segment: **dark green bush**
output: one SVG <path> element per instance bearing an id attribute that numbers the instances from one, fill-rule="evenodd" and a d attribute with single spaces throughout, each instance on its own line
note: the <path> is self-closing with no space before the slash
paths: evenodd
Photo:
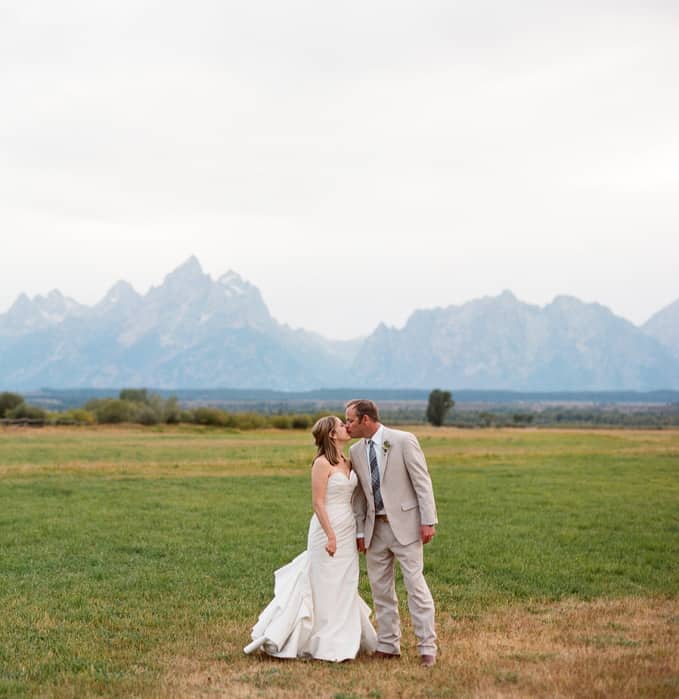
<path id="1" fill-rule="evenodd" d="M 227 427 L 228 419 L 227 414 L 220 410 L 213 407 L 200 407 L 193 410 L 193 422 L 200 425 Z"/>
<path id="2" fill-rule="evenodd" d="M 98 399 L 89 402 L 85 405 L 85 409 L 91 411 L 95 416 L 98 423 L 103 424 L 114 424 L 133 421 L 136 406 L 128 401 L 117 399 Z"/>
<path id="3" fill-rule="evenodd" d="M 270 422 L 273 427 L 279 429 L 291 429 L 292 425 L 292 421 L 291 416 L 287 415 L 276 415 L 271 417 Z"/>
<path id="4" fill-rule="evenodd" d="M 92 425 L 96 423 L 96 416 L 91 412 L 84 409 L 73 409 L 71 410 L 54 414 L 51 419 L 51 423 L 57 425 Z"/>
<path id="5" fill-rule="evenodd" d="M 313 423 L 312 417 L 308 415 L 304 414 L 297 414 L 292 416 L 291 425 L 293 429 L 310 429 Z"/>
<path id="6" fill-rule="evenodd" d="M 155 425 L 161 422 L 161 416 L 158 410 L 154 409 L 154 407 L 150 405 L 141 405 L 136 411 L 134 418 L 134 422 L 144 425 Z"/>
<path id="7" fill-rule="evenodd" d="M 126 388 L 121 390 L 119 394 L 119 399 L 134 402 L 145 403 L 149 402 L 149 395 L 147 389 Z"/>
<path id="8" fill-rule="evenodd" d="M 0 393 L 0 418 L 6 417 L 9 412 L 20 406 L 24 402 L 24 398 L 19 394 L 8 392 Z"/>
<path id="9" fill-rule="evenodd" d="M 179 414 L 179 423 L 185 423 L 190 424 L 195 422 L 195 416 L 193 411 L 187 410 L 181 410 Z"/>
<path id="10" fill-rule="evenodd" d="M 24 403 L 23 402 L 14 408 L 6 413 L 6 417 L 10 419 L 20 419 L 39 420 L 46 421 L 48 414 L 44 409 Z"/>
<path id="11" fill-rule="evenodd" d="M 266 417 L 260 413 L 249 412 L 245 413 L 239 413 L 232 415 L 233 424 L 231 425 L 239 429 L 246 430 L 260 429 L 268 425 L 268 421 Z"/>
<path id="12" fill-rule="evenodd" d="M 179 424 L 182 420 L 182 412 L 180 408 L 176 397 L 172 396 L 165 401 L 162 407 L 162 421 L 168 424 Z"/>

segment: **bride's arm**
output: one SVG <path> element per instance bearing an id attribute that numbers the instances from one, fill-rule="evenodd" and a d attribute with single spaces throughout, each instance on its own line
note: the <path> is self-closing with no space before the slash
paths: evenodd
<path id="1" fill-rule="evenodd" d="M 318 457 L 314 462 L 312 469 L 312 498 L 313 508 L 321 526 L 328 537 L 328 541 L 325 548 L 329 555 L 333 556 L 336 551 L 336 538 L 328 517 L 325 505 L 328 479 L 331 474 L 331 466 L 327 459 L 323 457 Z"/>

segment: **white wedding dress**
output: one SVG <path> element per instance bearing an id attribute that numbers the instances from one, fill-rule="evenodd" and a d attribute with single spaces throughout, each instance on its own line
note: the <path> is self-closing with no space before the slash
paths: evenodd
<path id="1" fill-rule="evenodd" d="M 336 470 L 328 479 L 326 498 L 326 510 L 337 539 L 337 549 L 333 558 L 325 551 L 327 537 L 315 514 L 311 519 L 306 550 L 289 563 L 275 572 L 274 598 L 264 610 L 252 630 L 252 642 L 244 648 L 244 653 L 250 653 L 261 647 L 268 654 L 281 658 L 307 657 L 336 662 L 355 658 L 359 651 L 374 652 L 377 642 L 376 633 L 370 621 L 370 609 L 358 593 L 359 564 L 355 538 L 356 530 L 351 504 L 352 493 L 357 485 L 357 477 L 352 469 L 348 478 Z"/>

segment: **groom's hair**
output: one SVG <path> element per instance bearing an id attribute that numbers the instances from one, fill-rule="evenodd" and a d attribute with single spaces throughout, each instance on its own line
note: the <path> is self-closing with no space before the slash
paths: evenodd
<path id="1" fill-rule="evenodd" d="M 353 399 L 346 403 L 345 410 L 351 407 L 355 409 L 357 416 L 360 421 L 366 414 L 372 421 L 379 422 L 380 420 L 379 413 L 377 405 L 373 401 L 366 399 Z"/>

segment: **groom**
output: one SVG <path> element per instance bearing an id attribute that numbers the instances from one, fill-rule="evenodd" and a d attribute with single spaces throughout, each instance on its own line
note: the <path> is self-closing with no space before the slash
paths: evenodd
<path id="1" fill-rule="evenodd" d="M 415 436 L 409 433 L 384 427 L 380 422 L 378 410 L 374 402 L 360 399 L 346 403 L 346 428 L 351 438 L 362 438 L 350 448 L 351 461 L 362 487 L 355 489 L 354 509 L 357 525 L 357 548 L 366 553 L 368 574 L 374 602 L 378 631 L 377 657 L 396 658 L 400 656 L 400 624 L 394 577 L 394 560 L 399 562 L 408 596 L 408 603 L 422 664 L 429 668 L 436 662 L 436 636 L 434 628 L 434 603 L 423 574 L 423 546 L 433 538 L 437 521 L 432 485 L 424 455 Z"/>

